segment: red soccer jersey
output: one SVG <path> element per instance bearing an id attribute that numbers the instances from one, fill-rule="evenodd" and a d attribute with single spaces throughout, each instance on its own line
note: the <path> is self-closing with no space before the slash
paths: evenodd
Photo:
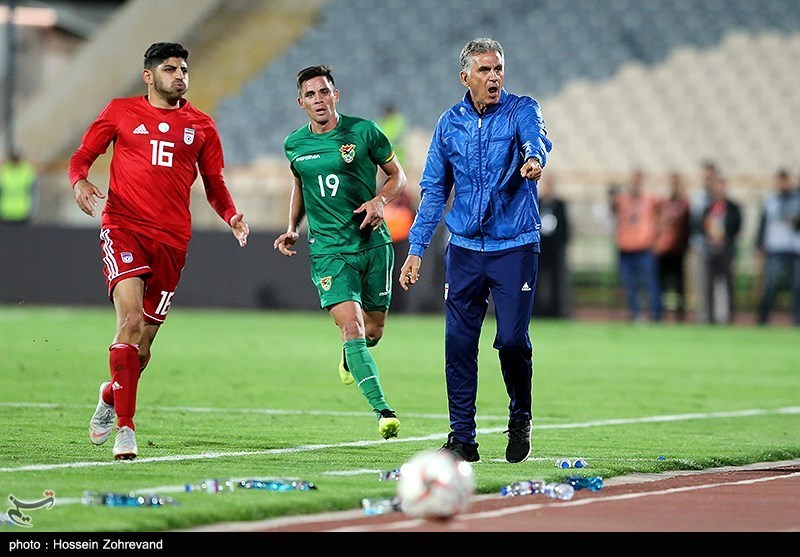
<path id="1" fill-rule="evenodd" d="M 191 234 L 190 190 L 199 172 L 204 178 L 208 202 L 228 224 L 236 209 L 222 178 L 224 162 L 221 141 L 215 124 L 211 118 L 182 99 L 179 109 L 162 109 L 152 106 L 145 96 L 113 99 L 87 130 L 69 165 L 69 179 L 73 186 L 78 180 L 87 178 L 90 167 L 113 141 L 114 146 L 106 202 L 102 212 L 102 228 L 127 228 L 177 248 L 187 249 Z"/>

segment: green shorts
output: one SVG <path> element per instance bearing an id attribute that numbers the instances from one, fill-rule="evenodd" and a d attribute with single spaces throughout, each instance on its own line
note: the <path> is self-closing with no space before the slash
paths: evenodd
<path id="1" fill-rule="evenodd" d="M 387 311 L 390 305 L 392 294 L 392 278 L 394 262 L 394 255 L 391 243 L 356 253 L 315 255 L 311 257 L 311 279 L 317 288 L 320 300 L 320 307 L 324 309 L 344 301 L 357 301 L 364 311 Z"/>

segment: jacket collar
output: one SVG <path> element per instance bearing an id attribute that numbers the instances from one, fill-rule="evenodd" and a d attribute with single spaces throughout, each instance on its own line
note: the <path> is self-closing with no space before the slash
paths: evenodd
<path id="1" fill-rule="evenodd" d="M 507 100 L 508 94 L 504 87 L 501 91 L 501 95 L 497 104 L 491 105 L 487 107 L 486 112 L 482 115 L 478 115 L 477 111 L 474 106 L 469 89 L 467 89 L 462 99 L 461 103 L 469 107 L 472 111 L 474 113 L 479 116 L 484 116 L 493 112 L 499 108 Z"/>

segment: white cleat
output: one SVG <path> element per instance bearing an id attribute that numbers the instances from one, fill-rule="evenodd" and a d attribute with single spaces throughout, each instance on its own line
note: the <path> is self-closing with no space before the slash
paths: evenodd
<path id="1" fill-rule="evenodd" d="M 102 397 L 102 393 L 105 388 L 110 382 L 101 383 L 99 391 L 99 400 L 96 408 L 89 425 L 89 437 L 91 442 L 96 445 L 101 445 L 106 442 L 114 428 L 116 416 L 113 405 L 109 405 L 104 402 Z"/>
<path id="2" fill-rule="evenodd" d="M 136 442 L 135 433 L 130 427 L 124 426 L 117 429 L 113 453 L 116 460 L 133 460 L 138 454 L 138 447 Z"/>

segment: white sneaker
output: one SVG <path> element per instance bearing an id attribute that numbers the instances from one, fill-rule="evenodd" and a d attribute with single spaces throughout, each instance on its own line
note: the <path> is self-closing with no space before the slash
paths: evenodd
<path id="1" fill-rule="evenodd" d="M 109 405 L 104 402 L 102 396 L 103 389 L 111 382 L 108 381 L 101 384 L 99 391 L 99 400 L 89 425 L 89 437 L 91 442 L 96 445 L 100 445 L 106 442 L 114 428 L 116 415 L 113 405 Z"/>
<path id="2" fill-rule="evenodd" d="M 138 447 L 136 442 L 135 433 L 130 427 L 124 426 L 117 429 L 113 453 L 116 460 L 131 460 L 137 457 L 138 451 Z"/>

